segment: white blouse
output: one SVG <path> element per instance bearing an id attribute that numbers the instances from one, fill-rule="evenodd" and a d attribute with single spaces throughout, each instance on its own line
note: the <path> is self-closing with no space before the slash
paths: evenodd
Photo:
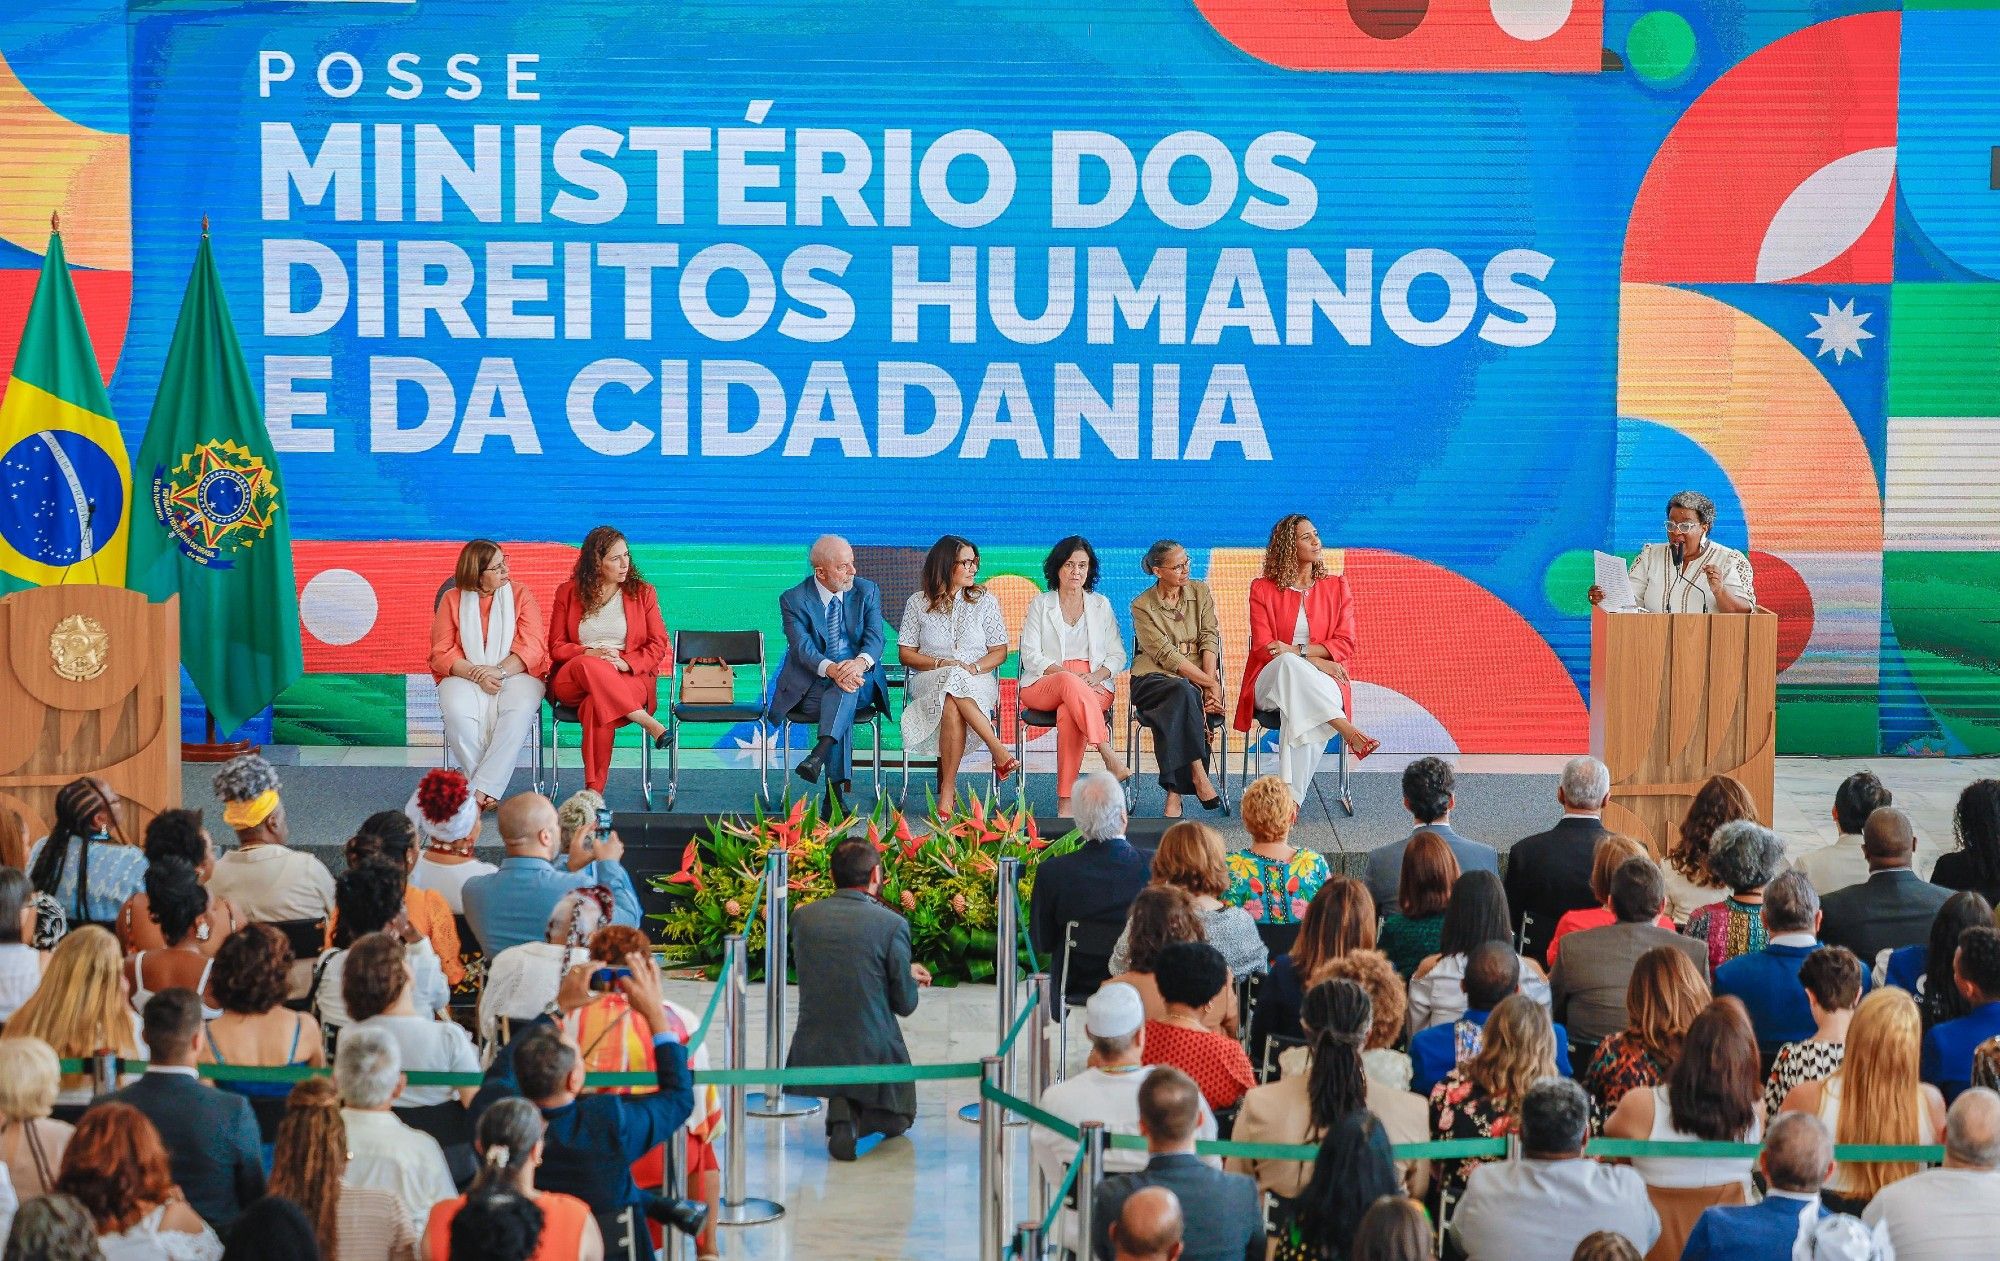
<path id="1" fill-rule="evenodd" d="M 1042 592 L 1031 599 L 1024 617 L 1020 642 L 1022 679 L 1031 682 L 1043 676 L 1049 668 L 1074 659 L 1086 660 L 1092 669 L 1104 669 L 1114 676 L 1127 667 L 1126 645 L 1111 603 L 1101 592 L 1085 592 L 1083 617 L 1075 624 L 1068 623 L 1063 616 L 1058 592 Z"/>
<path id="2" fill-rule="evenodd" d="M 605 647 L 622 650 L 626 642 L 628 628 L 622 596 L 615 593 L 603 606 L 586 614 L 579 622 L 578 642 L 585 647 Z"/>
<path id="3" fill-rule="evenodd" d="M 1721 573 L 1723 590 L 1737 600 L 1755 605 L 1754 574 L 1747 555 L 1709 540 L 1702 544 L 1692 572 L 1676 575 L 1670 546 L 1663 542 L 1647 543 L 1631 566 L 1631 581 L 1640 609 L 1651 612 L 1715 612 L 1715 594 L 1704 570 L 1712 563 Z"/>

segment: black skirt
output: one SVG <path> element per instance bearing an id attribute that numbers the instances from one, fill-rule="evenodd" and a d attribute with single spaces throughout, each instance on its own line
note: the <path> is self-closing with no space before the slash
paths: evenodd
<path id="1" fill-rule="evenodd" d="M 1191 767 L 1199 761 L 1206 768 L 1210 755 L 1208 729 L 1210 716 L 1204 712 L 1201 691 L 1194 683 L 1178 675 L 1154 673 L 1137 676 L 1131 682 L 1131 700 L 1142 723 L 1153 733 L 1160 786 L 1171 793 L 1190 794 L 1195 792 Z"/>

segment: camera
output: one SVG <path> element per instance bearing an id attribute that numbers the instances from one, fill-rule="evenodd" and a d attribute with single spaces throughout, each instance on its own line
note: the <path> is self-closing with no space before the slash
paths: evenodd
<path id="1" fill-rule="evenodd" d="M 647 1194 L 643 1208 L 648 1218 L 684 1235 L 695 1236 L 700 1234 L 707 1221 L 709 1206 L 703 1201 Z"/>

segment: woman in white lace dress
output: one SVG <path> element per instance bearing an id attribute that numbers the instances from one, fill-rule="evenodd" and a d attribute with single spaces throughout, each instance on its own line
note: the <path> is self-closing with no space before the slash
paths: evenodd
<path id="1" fill-rule="evenodd" d="M 159 1133 L 145 1116 L 129 1104 L 108 1102 L 92 1107 L 79 1122 L 64 1155 L 54 1190 L 77 1199 L 91 1215 L 105 1261 L 219 1261 L 224 1251 L 220 1240 L 188 1203 L 175 1183 Z"/>
<path id="2" fill-rule="evenodd" d="M 990 716 L 1001 698 L 996 671 L 1009 654 L 1009 634 L 996 598 L 978 584 L 979 552 L 970 541 L 948 534 L 931 547 L 924 563 L 920 590 L 912 594 L 905 606 L 898 634 L 898 657 L 908 671 L 901 730 L 905 749 L 914 757 L 936 757 L 938 772 L 938 801 L 947 808 L 955 799 L 955 778 L 970 734 L 988 747 L 996 769 L 996 782 L 1014 774 L 1017 764 L 999 738 Z"/>

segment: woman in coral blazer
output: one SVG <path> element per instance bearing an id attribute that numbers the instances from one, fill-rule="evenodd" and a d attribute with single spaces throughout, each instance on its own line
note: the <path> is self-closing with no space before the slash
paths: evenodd
<path id="1" fill-rule="evenodd" d="M 602 794 L 607 779 L 616 727 L 628 721 L 640 726 L 658 748 L 666 739 L 666 727 L 654 716 L 659 678 L 672 672 L 671 647 L 654 588 L 643 580 L 631 559 L 627 539 L 612 526 L 598 526 L 585 537 L 572 576 L 556 590 L 547 642 L 553 670 L 548 691 L 556 702 L 576 708 L 583 728 L 582 746 L 586 786 Z"/>
<path id="2" fill-rule="evenodd" d="M 1303 514 L 1283 516 L 1270 533 L 1262 575 L 1251 583 L 1249 595 L 1250 643 L 1234 726 L 1247 733 L 1256 710 L 1278 710 L 1281 716 L 1277 745 L 1278 773 L 1288 784 L 1295 802 L 1302 802 L 1329 738 L 1337 732 L 1360 760 L 1380 746 L 1346 719 L 1351 700 L 1347 667 L 1355 651 L 1354 607 L 1343 577 L 1328 574 L 1321 560 L 1321 544 L 1315 528 Z"/>

